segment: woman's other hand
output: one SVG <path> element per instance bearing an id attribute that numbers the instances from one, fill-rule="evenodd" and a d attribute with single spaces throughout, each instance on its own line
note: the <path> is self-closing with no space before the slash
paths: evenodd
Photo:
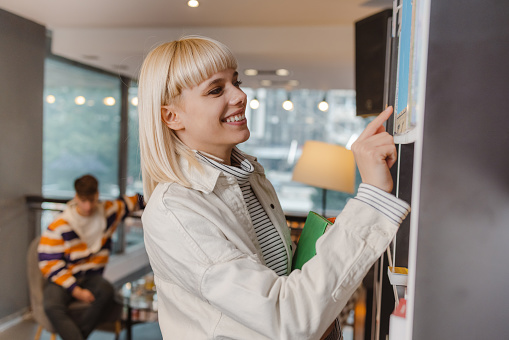
<path id="1" fill-rule="evenodd" d="M 383 124 L 391 115 L 393 110 L 392 107 L 388 107 L 366 127 L 354 144 L 352 145 L 352 149 L 363 183 L 369 184 L 379 188 L 387 192 L 391 192 L 393 187 L 393 181 L 389 170 L 395 163 L 397 159 L 397 153 L 393 136 L 387 133 Z"/>

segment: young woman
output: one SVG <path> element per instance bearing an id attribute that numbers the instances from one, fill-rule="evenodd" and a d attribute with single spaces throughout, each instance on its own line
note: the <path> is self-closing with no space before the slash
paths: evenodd
<path id="1" fill-rule="evenodd" d="M 330 327 L 368 270 L 389 244 L 410 208 L 406 203 L 389 194 L 393 185 L 389 170 L 396 160 L 396 151 L 392 137 L 385 132 L 382 124 L 391 115 L 391 109 L 386 110 L 367 127 L 352 148 L 363 180 L 356 197 L 350 200 L 327 233 L 317 241 L 317 255 L 300 270 L 291 271 L 292 245 L 284 214 L 274 190 L 256 159 L 235 148 L 250 137 L 245 116 L 246 96 L 240 88 L 236 60 L 226 46 L 216 41 L 202 37 L 188 37 L 161 45 L 149 53 L 142 67 L 139 85 L 140 145 L 144 193 L 148 203 L 142 216 L 146 247 L 155 276 L 159 302 L 159 321 L 164 339 L 340 339 L 337 327 Z"/>

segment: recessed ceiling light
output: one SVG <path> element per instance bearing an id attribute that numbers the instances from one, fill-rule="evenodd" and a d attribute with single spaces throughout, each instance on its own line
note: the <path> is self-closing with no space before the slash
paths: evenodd
<path id="1" fill-rule="evenodd" d="M 261 80 L 260 83 L 262 86 L 270 86 L 272 85 L 272 81 L 268 80 Z"/>
<path id="2" fill-rule="evenodd" d="M 113 65 L 114 68 L 118 70 L 127 70 L 129 69 L 128 65 L 122 64 L 116 64 L 118 65 Z"/>
<path id="3" fill-rule="evenodd" d="M 278 69 L 275 71 L 276 75 L 281 76 L 288 76 L 290 72 L 286 69 Z"/>
<path id="4" fill-rule="evenodd" d="M 188 2 L 188 6 L 191 7 L 195 8 L 199 6 L 199 2 L 196 0 L 189 0 Z"/>
<path id="5" fill-rule="evenodd" d="M 99 58 L 99 56 L 95 55 L 83 55 L 83 58 L 89 60 L 98 60 Z"/>
<path id="6" fill-rule="evenodd" d="M 299 81 L 295 80 L 289 80 L 287 84 L 290 86 L 297 86 L 299 85 Z"/>
<path id="7" fill-rule="evenodd" d="M 246 69 L 244 72 L 245 75 L 250 76 L 254 76 L 258 75 L 258 70 L 254 69 Z"/>

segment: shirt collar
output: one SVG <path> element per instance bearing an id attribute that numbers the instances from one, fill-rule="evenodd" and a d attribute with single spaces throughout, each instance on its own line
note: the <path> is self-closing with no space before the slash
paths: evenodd
<path id="1" fill-rule="evenodd" d="M 234 176 L 240 184 L 248 181 L 249 177 L 254 171 L 254 167 L 251 163 L 237 148 L 232 150 L 231 159 L 231 165 L 223 164 L 205 155 L 199 151 L 196 151 L 197 156 L 200 161 L 217 169 L 223 172 L 224 174 Z"/>

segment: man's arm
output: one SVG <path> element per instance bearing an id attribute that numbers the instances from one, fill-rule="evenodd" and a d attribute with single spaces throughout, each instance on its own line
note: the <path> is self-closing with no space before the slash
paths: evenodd
<path id="1" fill-rule="evenodd" d="M 49 225 L 47 230 L 42 234 L 38 249 L 39 267 L 44 277 L 68 290 L 70 292 L 72 292 L 76 285 L 76 278 L 73 276 L 72 271 L 65 257 L 65 253 L 69 251 L 65 238 L 71 237 L 74 232 L 72 230 L 65 220 L 61 219 L 58 219 Z"/>
<path id="2" fill-rule="evenodd" d="M 124 196 L 116 200 L 112 201 L 105 201 L 105 213 L 107 221 L 107 226 L 105 234 L 105 239 L 109 238 L 113 233 L 116 229 L 119 223 L 123 220 L 132 212 L 138 210 L 143 209 L 145 206 L 143 199 L 143 195 L 137 194 L 133 196 Z"/>

